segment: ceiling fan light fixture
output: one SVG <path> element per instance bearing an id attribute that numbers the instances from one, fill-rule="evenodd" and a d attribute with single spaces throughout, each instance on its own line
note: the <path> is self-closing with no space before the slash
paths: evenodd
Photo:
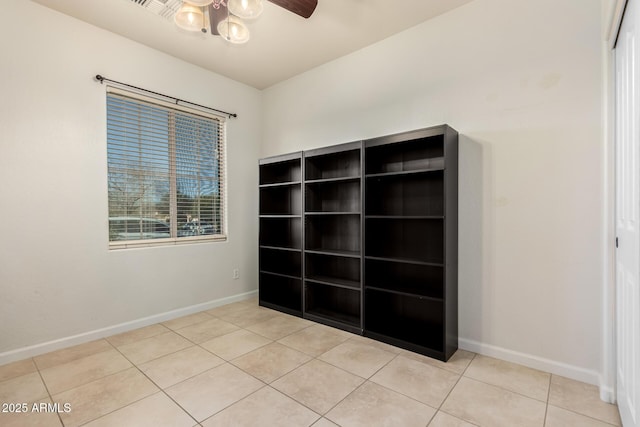
<path id="1" fill-rule="evenodd" d="M 201 31 L 205 26 L 204 13 L 200 7 L 184 2 L 182 6 L 175 15 L 174 20 L 177 26 L 188 31 Z"/>
<path id="2" fill-rule="evenodd" d="M 183 4 L 184 3 L 188 3 L 191 4 L 195 6 L 202 7 L 207 6 L 213 2 L 213 0 L 184 0 Z"/>
<path id="3" fill-rule="evenodd" d="M 254 19 L 260 16 L 263 11 L 264 7 L 263 0 L 228 0 L 228 8 L 231 13 L 243 19 Z"/>
<path id="4" fill-rule="evenodd" d="M 227 41 L 234 44 L 243 44 L 249 41 L 250 37 L 250 31 L 242 21 L 242 20 L 235 16 L 230 15 L 225 20 L 220 21 L 217 27 L 218 33 Z"/>

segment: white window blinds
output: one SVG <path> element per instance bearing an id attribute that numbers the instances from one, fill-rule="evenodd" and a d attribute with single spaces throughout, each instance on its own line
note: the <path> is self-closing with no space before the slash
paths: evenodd
<path id="1" fill-rule="evenodd" d="M 107 94 L 107 146 L 108 168 L 109 247 L 118 248 L 155 244 L 166 244 L 225 239 L 224 151 L 225 139 L 224 133 L 225 123 L 223 118 L 111 88 Z"/>

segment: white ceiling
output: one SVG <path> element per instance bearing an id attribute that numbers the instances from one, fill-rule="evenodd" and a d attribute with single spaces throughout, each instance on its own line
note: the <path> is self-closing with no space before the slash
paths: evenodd
<path id="1" fill-rule="evenodd" d="M 32 0 L 38 3 L 133 40 L 191 63 L 259 89 L 263 89 L 303 72 L 374 43 L 473 0 L 318 0 L 318 5 L 313 15 L 308 19 L 302 18 L 266 1 L 262 16 L 248 25 L 251 32 L 251 39 L 247 44 L 240 46 L 229 44 L 219 37 L 208 34 L 190 33 L 179 30 L 173 23 L 128 0 Z"/>

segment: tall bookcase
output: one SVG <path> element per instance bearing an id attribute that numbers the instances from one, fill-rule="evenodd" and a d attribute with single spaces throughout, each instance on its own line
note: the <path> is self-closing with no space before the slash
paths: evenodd
<path id="1" fill-rule="evenodd" d="M 365 141 L 365 279 L 364 283 L 365 311 L 364 332 L 367 336 L 434 357 L 446 360 L 456 351 L 457 345 L 457 219 L 458 133 L 446 125 L 422 130 Z"/>
<path id="2" fill-rule="evenodd" d="M 357 142 L 308 151 L 304 152 L 304 217 L 305 229 L 304 262 L 305 266 L 304 285 L 304 317 L 313 320 L 354 332 L 361 333 L 362 325 L 362 294 L 361 290 L 362 264 L 361 251 L 362 227 L 362 195 L 361 186 L 362 144 Z"/>
<path id="3" fill-rule="evenodd" d="M 298 316 L 302 315 L 302 271 L 303 266 L 302 253 L 303 241 L 302 218 L 302 152 L 285 155 L 260 160 L 259 183 L 259 278 L 260 282 L 259 303 L 264 306 Z"/>
<path id="4" fill-rule="evenodd" d="M 457 273 L 458 133 L 447 125 L 265 159 L 260 162 L 260 304 L 272 308 L 356 333 L 446 361 L 457 350 Z"/>

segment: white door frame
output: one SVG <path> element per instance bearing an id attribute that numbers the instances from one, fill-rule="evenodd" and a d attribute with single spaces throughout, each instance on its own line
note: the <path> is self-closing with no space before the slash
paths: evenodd
<path id="1" fill-rule="evenodd" d="M 605 218 L 610 217 L 614 223 L 608 222 L 605 235 L 609 234 L 613 224 L 613 231 L 620 234 L 620 248 L 612 260 L 610 253 L 611 242 L 605 242 L 605 273 L 603 355 L 603 382 L 614 385 L 613 398 L 619 402 L 622 422 L 631 427 L 640 426 L 640 335 L 638 280 L 640 276 L 640 259 L 638 233 L 638 184 L 638 125 L 638 116 L 640 99 L 637 64 L 640 60 L 638 45 L 640 41 L 640 0 L 616 1 L 616 10 L 611 18 L 608 36 L 609 56 L 605 51 L 605 76 L 604 133 L 607 149 L 605 154 L 614 154 L 615 159 L 606 157 L 605 165 L 607 190 L 614 189 L 609 194 L 608 201 L 613 198 L 613 206 L 607 202 Z M 632 86 L 622 88 L 623 92 L 618 91 L 618 82 Z M 619 158 L 618 150 L 626 152 L 626 157 Z M 609 377 L 611 364 L 614 368 L 614 378 Z M 623 191 L 622 198 L 618 200 L 618 191 Z M 620 112 L 614 111 L 613 105 L 620 107 Z M 614 130 L 624 132 L 619 135 L 614 135 Z M 608 279 L 613 275 L 613 286 Z M 621 205 L 623 210 L 615 212 Z M 614 175 L 621 181 L 617 183 Z M 632 113 L 631 118 L 625 111 Z M 615 316 L 610 316 L 612 309 Z"/>
<path id="2" fill-rule="evenodd" d="M 603 138 L 605 142 L 603 150 L 605 198 L 603 217 L 603 240 L 602 244 L 604 261 L 603 280 L 602 319 L 603 323 L 602 348 L 602 375 L 600 379 L 600 396 L 603 401 L 616 403 L 616 382 L 615 299 L 615 249 L 616 228 L 615 223 L 615 123 L 615 59 L 614 50 L 624 11 L 627 0 L 612 0 L 607 4 L 603 2 L 603 15 L 604 41 L 602 45 L 603 101 Z"/>

